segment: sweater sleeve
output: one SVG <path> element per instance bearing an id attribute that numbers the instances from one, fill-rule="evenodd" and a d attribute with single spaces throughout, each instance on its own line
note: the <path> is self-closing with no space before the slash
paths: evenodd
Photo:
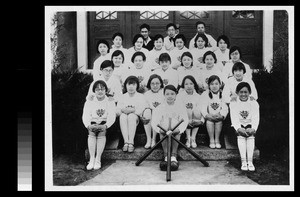
<path id="1" fill-rule="evenodd" d="M 116 109 L 116 113 L 119 115 L 121 115 L 121 111 L 125 106 L 125 102 L 124 104 L 125 97 L 123 93 L 120 97 L 120 99 L 117 104 Z"/>
<path id="2" fill-rule="evenodd" d="M 237 103 L 235 100 L 234 102 L 230 102 L 229 106 L 230 110 L 230 116 L 232 125 L 230 126 L 234 127 L 235 131 L 236 130 L 239 128 L 240 128 L 239 118 L 238 114 Z"/>
<path id="3" fill-rule="evenodd" d="M 207 109 L 208 103 L 207 91 L 206 91 L 202 93 L 201 98 L 201 103 L 200 108 L 202 109 L 200 109 L 203 116 L 204 118 L 208 113 Z"/>
<path id="4" fill-rule="evenodd" d="M 184 131 L 185 132 L 186 129 L 188 125 L 189 120 L 188 117 L 187 111 L 185 107 L 183 106 L 185 105 L 179 105 L 178 108 L 178 112 L 180 113 L 180 117 L 184 120 L 179 126 L 178 128 L 180 132 L 181 135 Z"/>
<path id="5" fill-rule="evenodd" d="M 229 111 L 227 104 L 222 100 L 221 101 L 221 108 L 220 113 L 224 118 L 225 119 Z"/>
<path id="6" fill-rule="evenodd" d="M 84 105 L 82 119 L 83 123 L 86 128 L 91 124 L 91 119 L 92 117 L 91 112 L 91 108 L 90 101 L 86 101 Z"/>
<path id="7" fill-rule="evenodd" d="M 107 128 L 111 127 L 114 123 L 116 119 L 116 111 L 115 107 L 116 109 L 115 102 L 113 101 L 108 101 L 108 105 L 107 106 L 109 111 L 108 112 L 106 124 Z"/>
<path id="8" fill-rule="evenodd" d="M 139 116 L 141 116 L 145 108 L 146 109 L 148 107 L 149 107 L 146 100 L 144 95 L 143 94 L 139 94 L 139 96 L 135 99 L 137 99 L 136 103 L 137 102 L 135 114 Z"/>
<path id="9" fill-rule="evenodd" d="M 252 111 L 253 109 L 252 114 L 252 128 L 255 129 L 256 132 L 259 124 L 260 118 L 259 105 L 257 101 L 252 101 Z"/>
<path id="10" fill-rule="evenodd" d="M 158 133 L 159 133 L 159 129 L 160 130 L 158 126 L 157 125 L 159 124 L 162 117 L 162 115 L 161 108 L 162 108 L 160 104 L 158 107 L 153 110 L 151 122 L 151 126 L 154 131 Z"/>

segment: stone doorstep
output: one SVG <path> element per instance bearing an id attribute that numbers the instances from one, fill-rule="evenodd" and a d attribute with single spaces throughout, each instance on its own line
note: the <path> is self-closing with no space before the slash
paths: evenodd
<path id="1" fill-rule="evenodd" d="M 212 149 L 206 146 L 199 145 L 196 149 L 191 149 L 195 152 L 202 158 L 205 160 L 221 160 L 236 159 L 240 158 L 238 149 L 231 149 L 229 150 L 224 148 L 218 149 Z M 120 149 L 112 150 L 105 150 L 102 155 L 103 160 L 104 159 L 121 160 L 136 160 L 136 161 L 142 157 L 146 152 L 150 150 L 151 149 L 146 149 L 143 147 L 136 147 L 133 153 L 124 152 Z M 189 153 L 188 151 L 181 147 L 179 147 L 179 153 L 178 151 L 179 158 L 177 159 L 181 160 L 190 161 L 197 160 L 194 156 Z M 157 147 L 146 159 L 147 160 L 162 160 L 163 156 L 163 152 L 161 148 Z M 259 159 L 259 157 L 260 153 L 258 149 L 255 149 L 253 157 L 255 159 Z"/>

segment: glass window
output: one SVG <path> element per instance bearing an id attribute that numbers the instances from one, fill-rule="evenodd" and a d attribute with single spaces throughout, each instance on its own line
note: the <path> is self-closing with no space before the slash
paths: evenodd
<path id="1" fill-rule="evenodd" d="M 100 12 L 96 12 L 96 19 L 100 20 L 104 20 L 106 19 L 110 20 L 117 19 L 117 12 L 115 11 L 98 11 Z"/>
<path id="2" fill-rule="evenodd" d="M 255 18 L 254 11 L 255 10 L 241 11 L 235 10 L 233 11 L 232 12 L 232 17 L 236 19 L 251 19 Z"/>
<path id="3" fill-rule="evenodd" d="M 207 11 L 182 11 L 184 12 L 180 12 L 180 19 L 198 19 L 209 18 L 209 12 Z"/>
<path id="4" fill-rule="evenodd" d="M 148 11 L 144 11 L 146 12 L 140 12 L 140 19 L 145 20 L 145 19 L 152 20 L 168 19 L 169 19 L 169 13 L 164 11 L 152 11 L 154 12 Z"/>

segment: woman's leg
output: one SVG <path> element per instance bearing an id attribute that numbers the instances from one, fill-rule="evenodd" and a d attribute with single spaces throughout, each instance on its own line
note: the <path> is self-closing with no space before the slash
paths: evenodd
<path id="1" fill-rule="evenodd" d="M 192 148 L 196 148 L 197 147 L 196 138 L 199 128 L 200 127 L 194 127 L 191 132 L 192 133 L 191 136 L 191 144 Z"/>
<path id="2" fill-rule="evenodd" d="M 247 159 L 248 167 L 250 171 L 254 171 L 255 169 L 254 165 L 253 164 L 253 157 L 255 146 L 255 137 L 253 136 L 249 136 L 251 137 L 246 138 L 246 149 Z"/>
<path id="3" fill-rule="evenodd" d="M 167 139 L 165 139 L 165 140 L 161 142 L 162 147 L 164 156 L 165 159 L 167 156 Z M 161 139 L 165 136 L 162 134 L 158 134 L 160 135 L 160 139 Z"/>
<path id="4" fill-rule="evenodd" d="M 154 129 L 152 129 L 152 135 L 151 148 L 155 146 L 156 142 L 157 132 L 154 131 Z"/>
<path id="5" fill-rule="evenodd" d="M 222 130 L 223 122 L 221 121 L 217 122 L 215 124 L 215 140 L 216 148 L 221 148 L 220 139 L 220 135 Z"/>
<path id="6" fill-rule="evenodd" d="M 237 143 L 241 159 L 242 166 L 241 167 L 242 170 L 248 170 L 247 166 L 246 153 L 246 138 L 241 136 L 237 136 Z"/>
<path id="7" fill-rule="evenodd" d="M 133 145 L 134 143 L 134 139 L 136 131 L 137 126 L 138 116 L 136 114 L 132 113 L 128 115 L 128 135 L 129 133 L 128 139 L 128 143 Z"/>
<path id="8" fill-rule="evenodd" d="M 145 148 L 150 148 L 151 144 L 151 130 L 152 130 L 151 126 L 151 122 L 150 122 L 147 124 L 142 125 L 144 126 L 144 128 L 146 135 L 147 142 L 146 143 Z M 146 119 L 151 121 L 151 109 L 145 109 L 143 113 L 143 117 Z"/>
<path id="9" fill-rule="evenodd" d="M 96 140 L 96 144 L 97 148 L 96 147 L 97 152 L 96 150 L 96 155 L 94 169 L 96 170 L 101 168 L 101 157 L 105 147 L 106 143 L 106 131 L 104 132 L 99 132 L 99 133 Z"/>
<path id="10" fill-rule="evenodd" d="M 88 147 L 90 158 L 89 163 L 86 168 L 88 169 L 86 170 L 92 170 L 94 167 L 95 160 L 96 146 L 96 137 L 94 132 L 89 131 L 88 140 Z"/>
<path id="11" fill-rule="evenodd" d="M 206 123 L 207 131 L 209 136 L 210 142 L 210 143 L 209 147 L 211 148 L 215 148 L 215 144 L 214 133 L 215 132 L 214 129 L 215 125 L 214 127 L 214 122 L 207 120 Z"/>
<path id="12" fill-rule="evenodd" d="M 123 113 L 120 116 L 119 121 L 120 119 L 120 129 L 124 140 L 124 144 L 125 144 L 129 143 L 129 139 L 128 135 L 129 137 L 128 126 L 128 115 L 127 115 Z"/>
<path id="13" fill-rule="evenodd" d="M 190 148 L 191 144 L 191 130 L 192 129 L 188 128 L 185 130 L 186 136 L 186 146 Z"/>

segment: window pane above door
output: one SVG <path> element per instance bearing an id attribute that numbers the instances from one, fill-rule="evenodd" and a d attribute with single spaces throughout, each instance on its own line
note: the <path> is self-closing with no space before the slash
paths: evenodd
<path id="1" fill-rule="evenodd" d="M 169 12 L 161 11 L 143 11 L 145 12 L 140 12 L 140 19 L 145 20 L 159 20 L 163 19 L 164 20 L 169 19 Z"/>
<path id="2" fill-rule="evenodd" d="M 232 17 L 236 19 L 251 19 L 255 18 L 254 10 L 243 11 L 235 10 L 233 11 L 232 12 Z"/>
<path id="3" fill-rule="evenodd" d="M 184 12 L 180 12 L 180 19 L 198 19 L 209 18 L 209 12 L 207 11 L 182 11 Z"/>
<path id="4" fill-rule="evenodd" d="M 110 20 L 117 19 L 117 12 L 115 11 L 99 11 L 98 13 L 97 11 L 95 16 L 97 20 Z"/>

